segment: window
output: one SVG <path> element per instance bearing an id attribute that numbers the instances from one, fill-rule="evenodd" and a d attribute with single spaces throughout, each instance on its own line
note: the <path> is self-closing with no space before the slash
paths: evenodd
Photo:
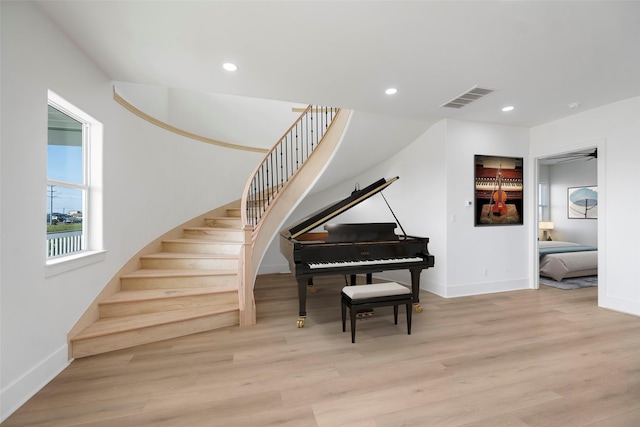
<path id="1" fill-rule="evenodd" d="M 548 183 L 539 183 L 538 187 L 538 221 L 550 221 L 549 208 L 549 188 Z"/>
<path id="2" fill-rule="evenodd" d="M 101 239 L 91 238 L 97 234 L 96 225 L 91 219 L 96 215 L 91 211 L 96 205 L 92 200 L 92 179 L 95 175 L 91 166 L 94 145 L 101 146 L 101 141 L 93 141 L 101 138 L 102 131 L 101 124 L 83 112 L 53 93 L 49 91 L 48 116 L 46 212 L 47 231 L 46 242 L 46 254 L 48 262 L 69 259 L 80 254 L 89 253 L 92 246 Z"/>

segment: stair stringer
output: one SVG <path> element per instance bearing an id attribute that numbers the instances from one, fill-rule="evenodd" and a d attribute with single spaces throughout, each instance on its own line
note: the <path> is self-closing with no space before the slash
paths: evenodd
<path id="1" fill-rule="evenodd" d="M 243 212 L 243 221 L 245 233 L 245 242 L 240 258 L 240 327 L 256 324 L 255 304 L 253 296 L 253 289 L 258 269 L 272 239 L 280 230 L 289 215 L 302 200 L 322 174 L 332 159 L 343 138 L 349 123 L 352 110 L 340 109 L 320 143 L 305 162 L 277 193 L 266 210 L 262 215 L 260 222 L 253 230 L 248 226 Z M 242 206 L 246 206 L 246 197 L 248 193 L 250 180 L 245 188 Z"/>
<path id="2" fill-rule="evenodd" d="M 122 285 L 121 278 L 133 273 L 141 268 L 141 259 L 146 256 L 162 251 L 163 242 L 168 240 L 177 239 L 184 237 L 186 229 L 200 226 L 206 222 L 208 218 L 225 216 L 225 213 L 231 209 L 238 209 L 240 199 L 207 212 L 188 221 L 163 234 L 148 244 L 127 261 L 105 286 L 102 290 L 91 303 L 67 335 L 68 353 L 69 360 L 74 359 L 73 342 L 74 338 L 100 319 L 100 304 L 122 291 Z"/>

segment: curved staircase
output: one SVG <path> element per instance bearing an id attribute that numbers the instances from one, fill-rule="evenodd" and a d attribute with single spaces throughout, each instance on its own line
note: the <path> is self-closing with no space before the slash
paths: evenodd
<path id="1" fill-rule="evenodd" d="M 99 319 L 71 339 L 72 357 L 77 358 L 228 326 L 239 325 L 238 266 L 243 234 L 239 208 L 227 209 L 227 216 L 206 218 L 201 226 L 183 228 L 183 238 L 162 240 L 162 251 L 140 257 L 140 269 L 120 276 L 121 290 L 98 303 Z"/>
<path id="2" fill-rule="evenodd" d="M 179 235 L 172 229 L 160 243 L 154 242 L 147 248 L 162 248 L 155 252 L 141 254 L 131 259 L 103 290 L 69 334 L 69 354 L 71 358 L 79 358 L 205 331 L 232 326 L 247 326 L 255 324 L 255 305 L 253 299 L 253 286 L 260 262 L 282 219 L 287 216 L 324 168 L 339 144 L 350 117 L 350 111 L 309 106 L 268 154 L 248 181 L 241 201 L 216 209 L 212 212 L 226 212 L 223 216 L 195 218 L 182 228 Z"/>

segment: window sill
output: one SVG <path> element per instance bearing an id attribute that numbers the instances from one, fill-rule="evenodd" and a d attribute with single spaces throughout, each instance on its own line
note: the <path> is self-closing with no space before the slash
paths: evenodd
<path id="1" fill-rule="evenodd" d="M 49 260 L 46 261 L 45 277 L 50 277 L 90 265 L 96 263 L 104 261 L 106 257 L 106 250 L 101 250 L 99 251 L 85 251 L 80 253 L 62 257 Z"/>

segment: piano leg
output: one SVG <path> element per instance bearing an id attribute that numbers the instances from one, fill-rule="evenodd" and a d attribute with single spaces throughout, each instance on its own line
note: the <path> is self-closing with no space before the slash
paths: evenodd
<path id="1" fill-rule="evenodd" d="M 419 313 L 423 311 L 422 307 L 419 303 L 420 281 L 420 277 L 422 268 L 414 268 L 410 269 L 411 275 L 412 288 L 413 298 L 413 304 L 416 312 Z"/>
<path id="2" fill-rule="evenodd" d="M 306 303 L 307 289 L 308 283 L 312 283 L 311 279 L 308 280 L 304 278 L 297 278 L 298 285 L 299 307 L 299 316 L 297 322 L 297 327 L 300 328 L 304 327 L 306 316 Z"/>
<path id="3" fill-rule="evenodd" d="M 307 284 L 308 286 L 308 290 L 312 293 L 313 293 L 317 292 L 317 288 L 314 286 L 313 277 L 310 277 L 308 280 Z"/>

